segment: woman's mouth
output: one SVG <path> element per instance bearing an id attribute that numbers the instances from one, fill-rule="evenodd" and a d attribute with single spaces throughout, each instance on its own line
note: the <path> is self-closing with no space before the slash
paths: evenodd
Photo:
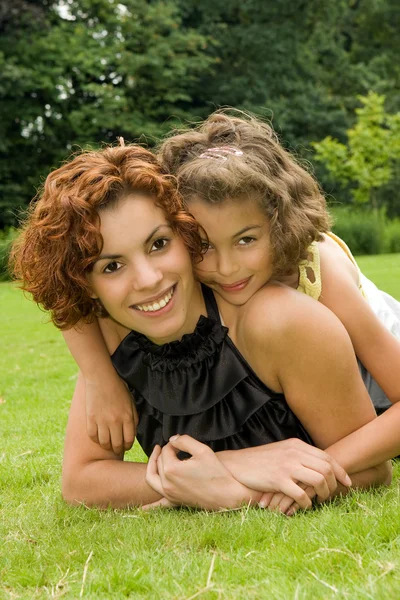
<path id="1" fill-rule="evenodd" d="M 229 292 L 234 292 L 243 290 L 247 285 L 251 278 L 252 277 L 247 278 L 239 281 L 232 284 L 218 284 L 220 288 L 224 291 Z"/>
<path id="2" fill-rule="evenodd" d="M 164 293 L 158 298 L 154 301 L 140 304 L 132 305 L 132 308 L 141 312 L 146 313 L 150 315 L 156 315 L 166 312 L 170 309 L 172 299 L 174 295 L 176 284 L 165 293 Z"/>

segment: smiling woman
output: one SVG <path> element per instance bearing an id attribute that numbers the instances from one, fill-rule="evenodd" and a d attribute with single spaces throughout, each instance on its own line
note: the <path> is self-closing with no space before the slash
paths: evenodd
<path id="1" fill-rule="evenodd" d="M 49 310 L 56 325 L 63 330 L 81 321 L 92 327 L 97 314 L 115 368 L 133 393 L 139 417 L 137 437 L 146 453 L 152 457 L 148 465 L 123 461 L 123 448 L 105 448 L 92 441 L 86 431 L 85 392 L 90 383 L 79 376 L 68 422 L 63 467 L 63 495 L 68 502 L 117 507 L 150 503 L 181 504 L 215 509 L 260 501 L 263 492 L 280 491 L 290 495 L 290 504 L 280 503 L 281 510 L 288 510 L 294 498 L 302 508 L 310 507 L 313 494 L 323 501 L 339 490 L 345 491 L 351 481 L 334 456 L 346 467 L 347 450 L 338 440 L 374 419 L 375 414 L 358 372 L 351 343 L 339 321 L 323 306 L 317 305 L 310 320 L 310 299 L 282 286 L 265 286 L 243 306 L 233 306 L 194 279 L 192 263 L 199 261 L 202 244 L 194 218 L 185 211 L 172 179 L 164 174 L 153 155 L 140 147 L 128 146 L 80 154 L 49 176 L 39 199 L 34 205 L 13 252 L 14 268 L 25 290 L 32 293 L 34 300 Z M 389 482 L 391 468 L 383 463 L 352 476 L 353 484 L 364 486 Z M 94 348 L 90 359 L 106 370 L 112 363 Z M 249 218 L 252 239 L 256 239 L 259 222 L 255 206 Z M 238 242 L 247 241 L 236 228 L 233 214 L 232 235 Z M 125 387 L 113 380 L 114 391 L 127 394 Z M 191 457 L 187 461 L 178 460 L 181 450 Z M 233 287 L 241 288 L 245 281 L 233 281 Z M 131 418 L 135 409 L 130 396 Z"/>
<path id="2" fill-rule="evenodd" d="M 202 309 L 204 304 L 199 301 L 200 295 L 196 296 L 190 257 L 181 238 L 176 234 L 168 223 L 162 210 L 156 206 L 151 198 L 142 194 L 132 194 L 120 200 L 117 207 L 103 208 L 99 211 L 103 246 L 102 251 L 88 276 L 93 298 L 97 298 L 105 309 L 114 319 L 127 328 L 140 331 L 150 339 L 162 343 L 166 343 L 194 330 L 197 321 L 188 315 L 188 307 L 193 303 Z"/>

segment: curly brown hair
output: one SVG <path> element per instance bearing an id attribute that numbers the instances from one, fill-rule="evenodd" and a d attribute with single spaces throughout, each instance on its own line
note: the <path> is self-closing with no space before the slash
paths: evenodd
<path id="1" fill-rule="evenodd" d="M 321 239 L 321 234 L 329 230 L 331 222 L 326 206 L 326 202 L 315 179 L 282 147 L 270 125 L 247 113 L 225 109 L 214 112 L 202 123 L 193 129 L 174 133 L 159 146 L 158 154 L 163 165 L 169 172 L 177 177 L 179 190 L 188 206 L 192 198 L 211 203 L 223 202 L 228 199 L 243 200 L 254 197 L 258 200 L 270 223 L 271 244 L 273 251 L 274 276 L 289 274 L 307 254 L 307 249 L 312 242 Z"/>
<path id="2" fill-rule="evenodd" d="M 82 319 L 89 322 L 96 316 L 105 316 L 91 296 L 87 276 L 101 252 L 103 242 L 100 232 L 99 210 L 116 203 L 122 198 L 132 193 L 143 193 L 154 198 L 155 202 L 164 212 L 173 230 L 180 235 L 193 259 L 201 255 L 201 242 L 196 221 L 184 209 L 182 200 L 176 189 L 175 179 L 163 171 L 156 158 L 150 151 L 134 144 L 121 147 L 109 147 L 96 151 L 83 151 L 61 167 L 49 174 L 41 190 L 32 204 L 11 254 L 10 264 L 15 277 L 19 280 L 23 290 L 30 293 L 35 301 L 45 310 L 50 311 L 53 322 L 60 329 L 70 328 Z"/>

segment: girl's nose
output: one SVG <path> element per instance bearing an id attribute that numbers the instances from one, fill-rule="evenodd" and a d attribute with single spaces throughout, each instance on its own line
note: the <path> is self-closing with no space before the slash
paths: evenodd
<path id="1" fill-rule="evenodd" d="M 229 277 L 234 274 L 238 272 L 239 268 L 237 262 L 233 260 L 232 256 L 228 254 L 225 255 L 221 254 L 218 258 L 217 265 L 217 269 L 220 275 L 225 277 Z"/>

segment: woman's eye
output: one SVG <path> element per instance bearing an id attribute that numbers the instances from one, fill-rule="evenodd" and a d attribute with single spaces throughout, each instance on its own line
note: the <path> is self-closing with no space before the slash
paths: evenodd
<path id="1" fill-rule="evenodd" d="M 114 261 L 107 264 L 103 271 L 105 273 L 113 273 L 117 271 L 122 267 L 121 263 Z"/>
<path id="2" fill-rule="evenodd" d="M 247 236 L 240 239 L 238 243 L 240 244 L 238 245 L 248 245 L 255 241 L 255 239 L 256 238 Z"/>
<path id="3" fill-rule="evenodd" d="M 203 239 L 201 243 L 202 249 L 202 253 L 206 253 L 211 247 L 210 243 L 204 240 Z"/>
<path id="4" fill-rule="evenodd" d="M 167 238 L 159 238 L 153 242 L 151 249 L 151 251 L 158 251 L 164 249 L 168 244 L 170 240 Z"/>

